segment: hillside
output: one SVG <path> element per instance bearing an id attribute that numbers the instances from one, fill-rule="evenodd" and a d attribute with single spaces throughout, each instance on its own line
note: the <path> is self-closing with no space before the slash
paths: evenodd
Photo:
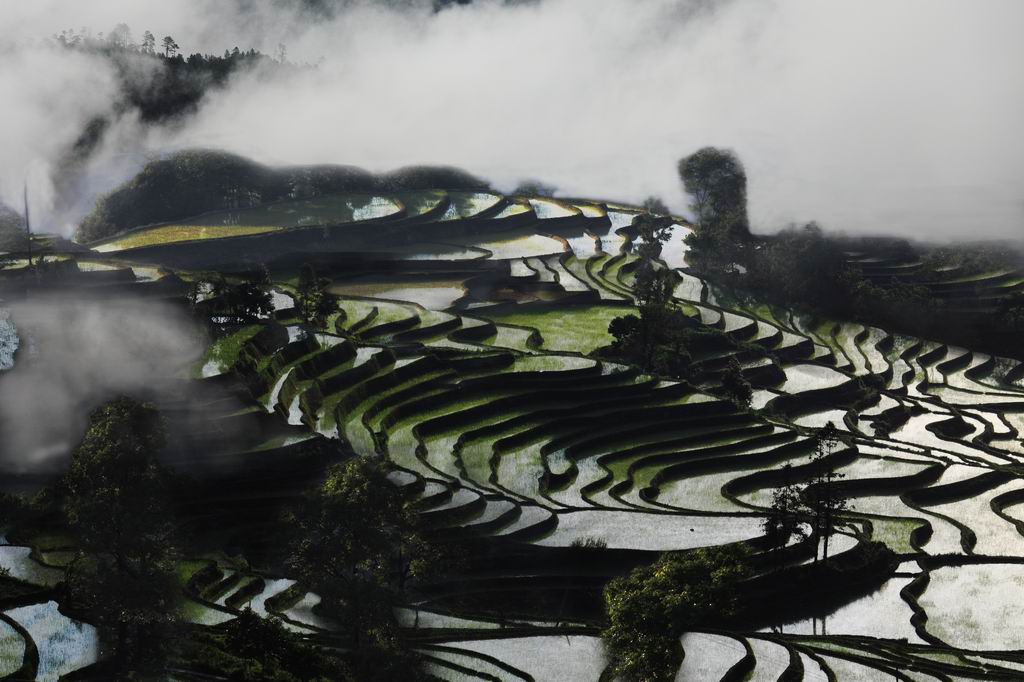
<path id="1" fill-rule="evenodd" d="M 486 189 L 486 182 L 457 169 L 445 168 L 412 167 L 379 176 L 355 167 L 331 165 L 272 168 L 229 153 L 207 150 L 185 150 L 150 162 L 131 180 L 99 199 L 91 212 L 82 219 L 75 238 L 81 242 L 93 242 L 111 237 L 131 228 L 177 220 L 212 211 L 254 209 L 266 204 L 297 199 L 307 200 L 344 192 L 367 193 L 445 187 L 456 189 Z"/>
<path id="2" fill-rule="evenodd" d="M 216 339 L 193 370 L 208 425 L 170 446 L 242 463 L 236 472 L 191 485 L 181 513 L 198 540 L 179 562 L 187 619 L 213 631 L 238 618 L 247 602 L 259 616 L 275 615 L 310 642 L 337 645 L 340 626 L 313 591 L 290 574 L 278 551 L 290 531 L 250 502 L 294 500 L 329 458 L 381 457 L 435 540 L 459 548 L 466 558 L 458 571 L 414 584 L 396 617 L 428 673 L 445 680 L 597 680 L 605 669 L 600 588 L 610 579 L 667 551 L 730 544 L 748 547 L 762 604 L 711 630 L 685 633 L 680 680 L 1019 679 L 1024 634 L 1007 624 L 1020 617 L 1024 595 L 1021 458 L 1024 454 L 1024 362 L 861 323 L 806 314 L 697 278 L 687 262 L 687 222 L 675 216 L 654 268 L 672 274 L 671 309 L 686 317 L 689 364 L 676 375 L 647 372 L 617 356 L 609 323 L 636 311 L 642 246 L 637 207 L 593 201 L 502 195 L 456 183 L 400 182 L 381 193 L 380 180 L 350 169 L 272 171 L 220 155 L 242 193 L 258 191 L 261 201 L 231 206 L 195 190 L 211 186 L 205 175 L 186 188 L 172 172 L 184 156 L 152 164 L 132 185 L 109 196 L 81 227 L 92 251 L 52 253 L 53 285 L 179 301 L 189 296 Z M 95 629 L 55 610 L 56 593 L 41 592 L 4 612 L 13 651 L 0 661 L 3 673 L 99 667 Z M 808 538 L 773 548 L 761 526 L 777 488 L 814 480 L 823 466 L 845 476 L 839 485 L 850 502 L 831 541 L 833 558 L 819 562 Z M 274 311 L 264 319 L 231 325 L 203 282 L 214 270 L 238 277 L 259 262 L 267 266 Z M 68 548 L 28 535 L 2 549 L 0 563 L 28 584 L 55 585 Z M 947 276 L 932 285 L 959 306 L 1022 288 L 1020 271 Z M 301 270 L 310 263 L 338 307 L 319 324 L 304 323 L 295 305 Z M 851 253 L 871 277 L 899 277 L 915 264 Z M 813 457 L 815 435 L 829 422 L 840 430 L 843 445 L 824 462 Z M 0 270 L 0 285 L 9 297 L 31 285 L 24 262 Z M 748 407 L 722 388 L 736 365 L 753 390 Z M 899 562 L 865 574 L 872 540 L 886 545 Z M 798 596 L 782 583 L 796 575 L 814 576 Z M 243 398 L 247 409 L 224 411 L 226 393 Z M 316 190 L 291 197 L 298 177 L 309 178 Z M 176 670 L 211 672 L 187 658 L 173 663 Z M 34 644 L 39 660 L 15 653 Z M 170 433 L 189 430 L 170 416 Z"/>

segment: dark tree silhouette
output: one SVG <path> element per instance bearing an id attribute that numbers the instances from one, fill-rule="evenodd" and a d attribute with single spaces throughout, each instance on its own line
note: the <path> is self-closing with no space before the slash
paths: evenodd
<path id="1" fill-rule="evenodd" d="M 802 537 L 806 534 L 805 525 L 801 522 L 808 512 L 802 498 L 802 488 L 787 482 L 786 485 L 774 489 L 768 513 L 762 523 L 762 528 L 771 548 L 778 549 L 786 546 L 794 535 Z M 792 466 L 787 463 L 783 468 L 784 480 L 790 481 Z"/>
<path id="2" fill-rule="evenodd" d="M 15 251 L 25 249 L 28 242 L 25 221 L 22 215 L 5 204 L 0 203 L 0 251 Z"/>
<path id="3" fill-rule="evenodd" d="M 111 30 L 107 37 L 110 44 L 125 51 L 132 47 L 131 36 L 131 32 L 129 26 L 124 23 L 119 23 Z"/>
<path id="4" fill-rule="evenodd" d="M 827 560 L 830 538 L 838 524 L 840 516 L 850 508 L 849 502 L 835 483 L 844 478 L 845 474 L 837 472 L 829 459 L 837 450 L 841 443 L 839 432 L 831 421 L 816 435 L 816 448 L 811 461 L 820 467 L 814 478 L 804 491 L 804 496 L 813 516 L 812 528 L 816 543 L 815 561 L 817 561 L 817 540 L 821 540 L 823 544 L 822 558 Z"/>
<path id="5" fill-rule="evenodd" d="M 268 316 L 273 310 L 271 294 L 266 290 L 267 276 L 263 270 L 242 277 L 240 281 L 232 281 L 220 274 L 212 283 L 212 296 L 209 300 L 212 314 L 236 322 L 248 322 Z"/>
<path id="6" fill-rule="evenodd" d="M 73 453 L 70 467 L 62 483 L 65 491 L 64 512 L 79 545 L 79 553 L 68 568 L 67 582 L 72 599 L 83 607 L 101 624 L 116 631 L 116 654 L 121 666 L 129 664 L 129 655 L 146 656 L 158 628 L 174 620 L 179 592 L 172 561 L 174 527 L 168 499 L 169 479 L 155 457 L 166 441 L 163 419 L 153 407 L 122 396 L 92 412 L 84 438 Z"/>
<path id="7" fill-rule="evenodd" d="M 749 232 L 746 205 L 746 175 L 742 164 L 733 151 L 706 147 L 679 161 L 679 174 L 685 189 L 692 199 L 691 207 L 700 229 L 723 230 L 732 236 L 743 238 Z"/>
<path id="8" fill-rule="evenodd" d="M 177 55 L 179 50 L 179 46 L 172 37 L 168 35 L 162 39 L 162 45 L 165 57 L 172 57 Z"/>
<path id="9" fill-rule="evenodd" d="M 642 208 L 646 211 L 657 216 L 667 216 L 670 214 L 670 210 L 661 198 L 653 195 L 646 198 L 642 204 Z"/>
<path id="10" fill-rule="evenodd" d="M 337 302 L 328 292 L 330 280 L 318 276 L 313 265 L 306 262 L 301 268 L 297 284 L 295 300 L 301 318 L 310 325 L 321 327 L 325 325 L 327 320 L 331 314 L 337 311 Z"/>
<path id="11" fill-rule="evenodd" d="M 705 273 L 735 274 L 737 265 L 745 261 L 744 248 L 750 237 L 746 203 L 746 174 L 737 156 L 729 150 L 706 147 L 679 161 L 678 170 L 685 189 L 691 199 L 690 207 L 696 221 L 696 229 L 685 239 L 690 248 L 688 259 Z"/>
<path id="12" fill-rule="evenodd" d="M 682 656 L 678 639 L 684 631 L 713 622 L 720 622 L 733 616 L 740 607 L 740 583 L 751 574 L 745 551 L 734 545 L 699 549 L 683 553 L 666 553 L 652 565 L 635 569 L 627 576 L 614 579 L 604 589 L 604 599 L 608 625 L 602 633 L 616 678 L 631 681 L 659 682 L 675 679 Z"/>
<path id="13" fill-rule="evenodd" d="M 394 486 L 387 479 L 387 472 L 380 463 L 363 458 L 355 458 L 332 468 L 322 486 L 310 496 L 296 517 L 299 533 L 289 563 L 296 576 L 316 590 L 347 624 L 353 649 L 359 651 L 392 646 L 396 630 L 392 608 L 396 595 L 400 594 L 409 578 L 426 574 L 436 562 L 437 552 L 421 535 L 416 514 L 409 509 Z"/>
<path id="14" fill-rule="evenodd" d="M 744 374 L 742 368 L 734 356 L 730 361 L 722 377 L 721 389 L 724 395 L 738 407 L 742 409 L 749 409 L 753 395 L 753 390 L 751 384 Z"/>

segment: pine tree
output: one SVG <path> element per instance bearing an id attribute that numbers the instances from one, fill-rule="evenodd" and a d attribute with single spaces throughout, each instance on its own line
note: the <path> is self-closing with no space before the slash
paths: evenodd
<path id="1" fill-rule="evenodd" d="M 337 303 L 328 292 L 330 280 L 318 276 L 313 266 L 308 263 L 302 266 L 297 283 L 295 299 L 300 316 L 306 323 L 319 327 L 324 326 L 331 314 L 337 310 Z"/>
<path id="2" fill-rule="evenodd" d="M 815 451 L 811 461 L 819 468 L 812 482 L 805 490 L 805 497 L 813 514 L 813 532 L 816 539 L 823 538 L 823 549 L 822 558 L 827 560 L 830 538 L 837 525 L 840 515 L 850 509 L 850 504 L 837 485 L 838 481 L 845 478 L 845 474 L 836 472 L 833 465 L 828 460 L 837 451 L 841 441 L 839 433 L 835 426 L 830 422 L 817 434 Z M 817 540 L 815 546 L 815 561 L 817 561 Z"/>
<path id="3" fill-rule="evenodd" d="M 786 464 L 783 468 L 787 484 L 774 490 L 772 496 L 772 502 L 767 515 L 762 523 L 762 528 L 770 546 L 774 549 L 780 549 L 786 546 L 794 535 L 802 537 L 806 534 L 805 525 L 801 522 L 807 511 L 802 498 L 802 488 L 788 482 L 791 478 L 791 464 Z"/>
<path id="4" fill-rule="evenodd" d="M 171 36 L 165 36 L 162 40 L 162 44 L 164 52 L 164 56 L 169 58 L 174 56 L 178 53 L 179 47 L 178 45 Z"/>

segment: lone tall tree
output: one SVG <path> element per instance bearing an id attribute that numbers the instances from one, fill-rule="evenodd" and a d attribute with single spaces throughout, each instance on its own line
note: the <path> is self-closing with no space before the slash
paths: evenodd
<path id="1" fill-rule="evenodd" d="M 651 263 L 660 257 L 665 243 L 670 239 L 673 222 L 669 216 L 658 216 L 647 213 L 641 213 L 634 218 L 631 224 L 631 228 L 636 234 L 637 242 L 635 246 L 637 254 L 647 263 Z"/>
<path id="2" fill-rule="evenodd" d="M 157 627 L 173 619 L 178 588 L 171 560 L 173 534 L 172 515 L 167 499 L 168 478 L 155 457 L 166 441 L 163 419 L 153 407 L 122 396 L 92 412 L 84 438 L 73 453 L 71 465 L 64 479 L 65 498 L 64 513 L 79 544 L 79 553 L 68 569 L 68 587 L 73 598 L 102 625 L 116 631 L 116 656 L 125 665 L 128 653 L 143 654 Z"/>
<path id="3" fill-rule="evenodd" d="M 26 236 L 26 244 L 28 252 L 28 264 L 30 268 L 33 266 L 32 253 L 32 234 L 29 210 L 27 183 L 26 182 L 23 189 L 24 211 L 24 216 Z"/>
<path id="4" fill-rule="evenodd" d="M 121 49 L 127 49 L 132 46 L 131 39 L 131 34 L 130 27 L 124 23 L 118 23 L 109 33 L 107 37 L 110 44 Z"/>
<path id="5" fill-rule="evenodd" d="M 771 548 L 780 549 L 786 546 L 794 535 L 804 537 L 805 529 L 801 521 L 806 511 L 801 495 L 802 489 L 791 482 L 791 465 L 787 463 L 783 468 L 785 485 L 774 489 L 772 496 L 772 502 L 767 515 L 762 522 L 762 528 Z"/>
<path id="6" fill-rule="evenodd" d="M 706 147 L 679 161 L 678 171 L 685 189 L 692 199 L 691 208 L 697 220 L 699 228 L 723 228 L 737 236 L 745 236 L 749 231 L 746 204 L 746 188 L 747 180 L 744 167 L 733 151 L 710 147 Z"/>
<path id="7" fill-rule="evenodd" d="M 685 240 L 690 249 L 688 258 L 692 264 L 705 271 L 729 274 L 736 272 L 735 265 L 745 260 L 744 247 L 749 237 L 749 228 L 746 203 L 746 175 L 742 164 L 732 151 L 706 147 L 681 160 L 678 169 L 685 190 L 691 198 L 690 206 L 698 227 Z"/>
<path id="8" fill-rule="evenodd" d="M 630 227 L 634 235 L 636 253 L 639 257 L 633 289 L 639 315 L 626 315 L 612 319 L 607 330 L 615 339 L 611 350 L 624 360 L 638 364 L 648 371 L 679 377 L 688 367 L 690 358 L 685 346 L 687 326 L 685 315 L 675 306 L 672 296 L 676 281 L 675 275 L 659 261 L 664 245 L 670 239 L 673 222 L 670 217 L 642 213 L 635 218 Z"/>
<path id="9" fill-rule="evenodd" d="M 816 436 L 816 449 L 811 461 L 819 467 L 815 477 L 804 493 L 813 515 L 813 532 L 816 539 L 823 539 L 822 559 L 828 559 L 828 554 L 830 537 L 835 531 L 840 515 L 849 509 L 849 501 L 836 485 L 839 480 L 845 478 L 845 474 L 837 472 L 830 458 L 837 450 L 841 442 L 838 430 L 830 421 Z M 817 541 L 815 551 L 815 560 L 817 560 Z"/>
<path id="10" fill-rule="evenodd" d="M 319 277 L 312 265 L 307 263 L 303 265 L 300 271 L 296 289 L 296 303 L 301 318 L 309 324 L 316 326 L 323 326 L 331 314 L 337 310 L 337 304 L 327 291 L 331 280 Z"/>
<path id="11" fill-rule="evenodd" d="M 155 37 L 153 33 L 147 30 L 143 34 L 140 47 L 142 52 L 149 54 L 155 54 Z"/>
<path id="12" fill-rule="evenodd" d="M 164 56 L 169 58 L 175 56 L 178 52 L 179 46 L 171 36 L 165 36 L 162 40 L 162 45 L 164 52 Z"/>

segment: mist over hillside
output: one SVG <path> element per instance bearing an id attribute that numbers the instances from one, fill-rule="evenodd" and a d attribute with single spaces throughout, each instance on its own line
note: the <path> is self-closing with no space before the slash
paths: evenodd
<path id="1" fill-rule="evenodd" d="M 525 178 L 540 177 L 564 194 L 638 201 L 649 194 L 661 195 L 677 211 L 685 207 L 673 168 L 676 160 L 706 143 L 735 149 L 749 169 L 752 226 L 762 232 L 814 218 L 831 231 L 892 234 L 939 241 L 961 237 L 1018 239 L 1024 232 L 1024 142 L 1015 132 L 1024 110 L 1024 85 L 1014 72 L 1024 55 L 1015 31 L 1024 18 L 1024 6 L 1012 0 L 986 2 L 983 7 L 951 0 L 836 6 L 792 0 L 705 2 L 598 0 L 542 0 L 538 2 L 218 2 L 199 0 L 173 3 L 112 1 L 92 3 L 46 0 L 0 6 L 0 87 L 17 106 L 0 133 L 0 198 L 16 206 L 27 175 L 38 220 L 69 235 L 97 197 L 131 176 L 151 157 L 182 148 L 214 147 L 273 164 L 344 163 L 379 171 L 415 164 L 459 165 L 507 190 Z M 183 55 L 254 49 L 308 69 L 291 70 L 239 69 L 174 120 L 147 120 L 137 108 L 123 106 L 124 90 L 109 59 L 56 46 L 45 38 L 72 27 L 108 32 L 120 22 L 129 25 L 133 43 L 147 30 L 174 38 Z M 76 181 L 67 181 L 67 154 L 96 119 L 106 120 L 101 140 L 74 169 Z M 144 83 L 158 72 L 141 67 L 135 75 Z M 70 185 L 74 196 L 57 196 Z"/>
<path id="2" fill-rule="evenodd" d="M 10 473 L 47 470 L 65 466 L 67 453 L 80 438 L 88 412 L 105 399 L 124 393 L 144 393 L 152 399 L 167 398 L 182 389 L 177 375 L 201 354 L 202 335 L 178 309 L 165 303 L 124 298 L 115 306 L 107 305 L 96 296 L 78 296 L 66 289 L 10 307 L 21 338 L 14 369 L 6 373 L 0 387 L 0 470 Z"/>

